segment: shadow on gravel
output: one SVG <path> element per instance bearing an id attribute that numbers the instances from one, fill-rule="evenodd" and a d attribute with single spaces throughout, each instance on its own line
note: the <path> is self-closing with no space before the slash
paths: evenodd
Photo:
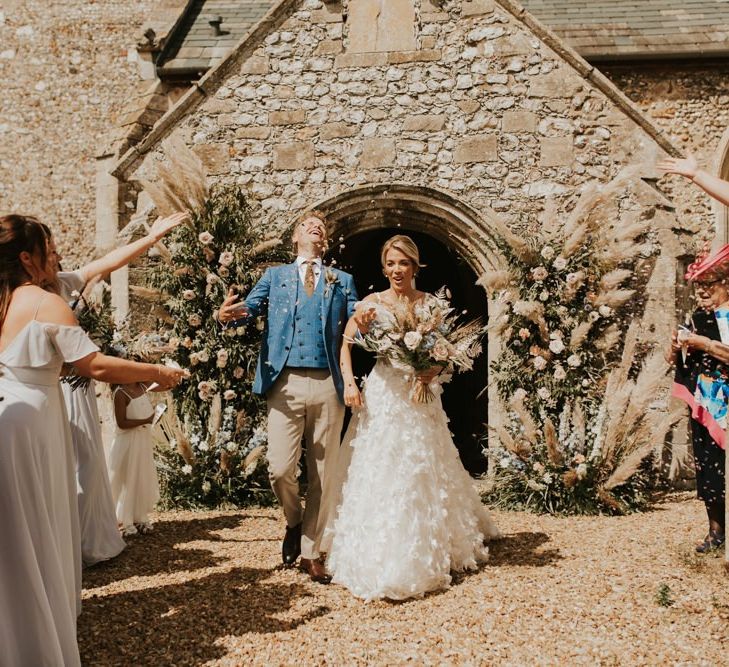
<path id="1" fill-rule="evenodd" d="M 274 570 L 265 569 L 237 568 L 230 571 L 179 584 L 123 593 L 85 600 L 82 614 L 79 619 L 78 633 L 82 662 L 86 666 L 199 665 L 225 656 L 228 652 L 224 645 L 216 645 L 217 641 L 229 635 L 240 636 L 249 633 L 273 633 L 291 630 L 330 611 L 328 607 L 319 605 L 288 621 L 275 617 L 289 611 L 298 598 L 313 597 L 303 584 L 278 584 L 268 581 Z"/>
<path id="2" fill-rule="evenodd" d="M 539 549 L 545 544 L 549 542 L 550 538 L 548 534 L 540 532 L 522 532 L 505 535 L 502 539 L 489 543 L 490 558 L 485 566 L 502 566 L 506 565 L 517 566 L 547 566 L 562 559 L 558 549 Z"/>
<path id="3" fill-rule="evenodd" d="M 97 564 L 83 570 L 83 585 L 86 589 L 100 587 L 135 576 L 152 576 L 157 574 L 211 567 L 225 560 L 204 549 L 175 548 L 176 546 L 200 540 L 214 542 L 231 541 L 213 533 L 216 531 L 236 528 L 251 515 L 241 513 L 210 518 L 161 521 L 154 523 L 154 532 L 148 535 L 125 538 L 128 547 L 115 559 Z"/>

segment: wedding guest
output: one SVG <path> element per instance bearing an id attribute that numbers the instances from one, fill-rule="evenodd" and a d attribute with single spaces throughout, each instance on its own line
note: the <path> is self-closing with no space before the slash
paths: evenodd
<path id="1" fill-rule="evenodd" d="M 149 398 L 147 387 L 140 382 L 116 386 L 113 391 L 115 420 L 117 427 L 109 458 L 109 469 L 113 498 L 116 509 L 116 516 L 124 536 L 149 533 L 153 530 L 149 515 L 154 509 L 159 499 L 159 487 L 154 458 L 151 431 L 154 415 L 154 408 Z"/>
<path id="2" fill-rule="evenodd" d="M 118 530 L 101 433 L 95 382 L 90 382 L 73 390 L 69 384 L 63 383 L 62 388 L 69 418 L 77 464 L 78 500 L 81 531 L 81 546 L 83 562 L 87 565 L 114 558 L 126 547 Z M 61 271 L 61 256 L 56 247 L 50 228 L 43 225 L 48 237 L 52 262 L 56 265 L 57 272 L 52 283 L 67 302 L 77 301 L 73 294 L 83 292 L 85 286 L 98 277 L 105 276 L 126 265 L 146 251 L 187 218 L 188 213 L 177 213 L 169 217 L 159 218 L 154 222 L 146 235 L 130 244 L 120 247 L 74 271 Z"/>
<path id="3" fill-rule="evenodd" d="M 684 327 L 673 334 L 671 346 L 667 355 L 669 361 L 676 364 L 676 372 L 673 395 L 687 403 L 691 409 L 691 432 L 696 474 L 697 495 L 704 502 L 708 518 L 709 530 L 703 541 L 696 546 L 697 553 L 705 553 L 720 547 L 725 543 L 725 458 L 727 415 L 729 400 L 729 244 L 714 254 L 700 258 L 688 268 L 686 278 L 695 283 L 699 307 L 691 319 L 691 327 Z"/>
<path id="4" fill-rule="evenodd" d="M 0 648 L 3 667 L 35 665 L 80 665 L 76 637 L 76 618 L 80 609 L 81 567 L 79 524 L 72 439 L 59 385 L 59 376 L 63 363 L 71 363 L 80 375 L 111 382 L 155 381 L 166 388 L 177 385 L 184 372 L 152 364 L 141 364 L 104 356 L 79 327 L 69 306 L 61 297 L 41 288 L 55 273 L 43 228 L 36 220 L 18 215 L 0 216 L 0 434 Z"/>
<path id="5" fill-rule="evenodd" d="M 316 583 L 330 583 L 317 545 L 322 533 L 319 518 L 325 463 L 338 450 L 345 409 L 343 403 L 344 387 L 338 361 L 344 325 L 353 312 L 357 296 L 353 277 L 348 273 L 324 266 L 322 257 L 327 247 L 327 231 L 325 217 L 317 212 L 306 212 L 296 223 L 292 237 L 298 256 L 294 263 L 269 268 L 243 301 L 231 290 L 220 309 L 218 319 L 224 323 L 237 320 L 242 322 L 265 313 L 266 322 L 253 391 L 266 396 L 268 411 L 268 463 L 272 488 L 283 509 L 287 525 L 282 547 L 283 564 L 293 565 L 301 554 L 300 566 Z M 298 470 L 302 439 L 306 440 L 306 455 L 308 482 L 306 504 L 303 510 L 299 490 Z"/>

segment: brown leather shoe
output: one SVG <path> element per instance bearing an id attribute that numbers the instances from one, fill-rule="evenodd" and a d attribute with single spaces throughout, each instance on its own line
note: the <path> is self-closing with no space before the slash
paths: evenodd
<path id="1" fill-rule="evenodd" d="M 311 559 L 301 558 L 299 567 L 303 571 L 308 574 L 313 581 L 322 584 L 329 584 L 331 581 L 331 577 L 326 571 L 323 562 L 319 559 Z"/>

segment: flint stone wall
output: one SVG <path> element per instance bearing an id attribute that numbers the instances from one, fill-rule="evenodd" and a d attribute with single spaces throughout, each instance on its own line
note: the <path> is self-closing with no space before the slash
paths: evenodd
<path id="1" fill-rule="evenodd" d="M 569 208 L 580 189 L 590 182 L 608 182 L 627 164 L 644 165 L 647 176 L 661 151 L 643 129 L 616 108 L 615 104 L 510 14 L 489 0 L 432 4 L 426 0 L 403 3 L 414 8 L 413 35 L 403 33 L 402 43 L 416 49 L 360 52 L 362 31 L 351 8 L 363 6 L 364 0 L 336 3 L 307 0 L 200 106 L 182 119 L 176 129 L 199 154 L 217 156 L 208 163 L 216 178 L 246 186 L 262 223 L 278 228 L 288 223 L 296 212 L 348 188 L 368 184 L 401 182 L 446 190 L 479 211 L 495 211 L 512 226 L 526 232 L 538 225 L 547 199 L 555 199 L 561 208 Z M 157 154 L 147 158 L 134 177 L 153 175 Z"/>

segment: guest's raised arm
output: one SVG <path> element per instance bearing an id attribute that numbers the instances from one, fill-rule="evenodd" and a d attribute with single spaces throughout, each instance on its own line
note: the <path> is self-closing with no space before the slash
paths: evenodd
<path id="1" fill-rule="evenodd" d="M 80 268 L 79 271 L 85 283 L 98 276 L 105 276 L 126 265 L 146 251 L 159 241 L 170 231 L 189 217 L 188 212 L 179 212 L 164 218 L 158 218 L 152 225 L 147 235 L 134 242 L 113 250 L 104 256 Z"/>
<path id="2" fill-rule="evenodd" d="M 657 168 L 669 174 L 675 174 L 683 176 L 687 178 L 697 185 L 713 198 L 725 205 L 729 205 L 729 182 L 711 174 L 700 168 L 695 156 L 688 151 L 686 158 L 681 159 L 671 158 L 667 158 L 661 161 L 657 164 Z"/>

